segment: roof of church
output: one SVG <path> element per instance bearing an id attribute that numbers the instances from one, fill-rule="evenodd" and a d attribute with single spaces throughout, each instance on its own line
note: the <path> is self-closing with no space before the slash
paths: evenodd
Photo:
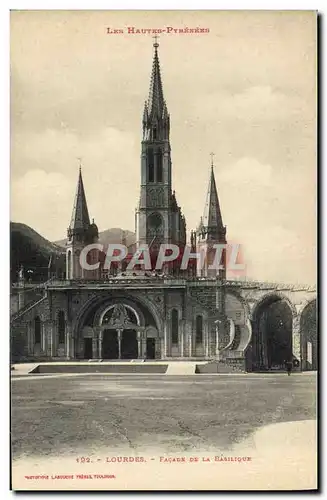
<path id="1" fill-rule="evenodd" d="M 80 167 L 77 188 L 74 202 L 72 215 L 70 225 L 70 229 L 86 229 L 90 226 L 90 222 L 88 210 L 85 193 L 82 176 L 81 168 Z"/>
<path id="2" fill-rule="evenodd" d="M 149 116 L 157 116 L 162 117 L 164 111 L 167 113 L 163 92 L 162 83 L 161 79 L 160 66 L 158 54 L 158 43 L 154 43 L 154 53 L 150 85 L 149 96 L 147 106 L 147 111 Z"/>

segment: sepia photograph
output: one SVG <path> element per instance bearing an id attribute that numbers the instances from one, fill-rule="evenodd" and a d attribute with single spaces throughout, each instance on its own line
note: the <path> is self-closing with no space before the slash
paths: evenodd
<path id="1" fill-rule="evenodd" d="M 319 354 L 317 322 L 317 11 L 193 10 L 11 10 L 10 15 L 10 315 L 11 489 L 15 491 L 290 491 L 317 490 L 317 381 Z"/>

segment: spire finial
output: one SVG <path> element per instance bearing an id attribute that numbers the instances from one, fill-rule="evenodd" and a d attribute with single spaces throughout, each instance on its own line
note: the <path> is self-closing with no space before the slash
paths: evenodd
<path id="1" fill-rule="evenodd" d="M 156 50 L 159 46 L 158 39 L 159 38 L 158 35 L 155 35 L 153 38 L 155 41 L 153 45 Z"/>
<path id="2" fill-rule="evenodd" d="M 214 166 L 213 159 L 215 155 L 216 154 L 212 152 L 210 153 L 211 159 L 211 168 L 213 169 Z"/>
<path id="3" fill-rule="evenodd" d="M 77 159 L 79 162 L 79 171 L 81 174 L 82 164 L 82 158 L 81 157 L 77 157 Z"/>

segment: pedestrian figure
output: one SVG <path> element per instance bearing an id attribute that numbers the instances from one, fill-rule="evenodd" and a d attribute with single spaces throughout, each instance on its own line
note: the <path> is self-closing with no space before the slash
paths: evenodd
<path id="1" fill-rule="evenodd" d="M 291 374 L 293 364 L 292 361 L 286 361 L 285 363 L 287 372 L 289 377 Z"/>

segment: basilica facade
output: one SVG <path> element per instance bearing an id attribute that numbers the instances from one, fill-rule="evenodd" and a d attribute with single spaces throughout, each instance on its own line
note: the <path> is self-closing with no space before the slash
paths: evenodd
<path id="1" fill-rule="evenodd" d="M 215 360 L 247 370 L 269 369 L 274 366 L 282 366 L 285 361 L 291 359 L 303 370 L 317 363 L 317 348 L 316 331 L 305 322 L 304 316 L 310 308 L 315 310 L 315 291 L 308 288 L 279 288 L 274 284 L 245 283 L 226 280 L 226 266 L 218 271 L 209 268 L 208 261 L 200 271 L 193 265 L 182 271 L 174 264 L 161 273 L 131 272 L 126 269 L 129 257 L 111 270 L 105 270 L 103 253 L 95 248 L 89 255 L 91 263 L 101 262 L 96 270 L 84 270 L 80 263 L 80 256 L 84 246 L 98 244 L 98 229 L 94 221 L 90 221 L 82 174 L 80 169 L 66 249 L 66 279 L 52 279 L 43 285 L 43 293 L 30 304 L 24 301 L 24 283 L 17 292 L 21 299 L 21 307 L 12 319 L 13 352 L 22 359 L 59 360 L 178 359 Z M 133 251 L 145 244 L 151 248 L 151 256 L 157 256 L 161 244 L 175 244 L 183 251 L 189 239 L 192 252 L 200 252 L 204 247 L 208 256 L 214 244 L 227 244 L 227 237 L 220 206 L 213 165 L 211 169 L 206 206 L 197 228 L 188 235 L 185 219 L 173 189 L 170 135 L 170 117 L 163 90 L 157 44 L 155 42 L 149 96 L 144 106 L 142 125 L 140 195 L 135 214 L 136 241 Z M 274 307 L 282 319 L 279 323 L 271 320 Z M 311 350 L 308 357 L 308 342 Z"/>

